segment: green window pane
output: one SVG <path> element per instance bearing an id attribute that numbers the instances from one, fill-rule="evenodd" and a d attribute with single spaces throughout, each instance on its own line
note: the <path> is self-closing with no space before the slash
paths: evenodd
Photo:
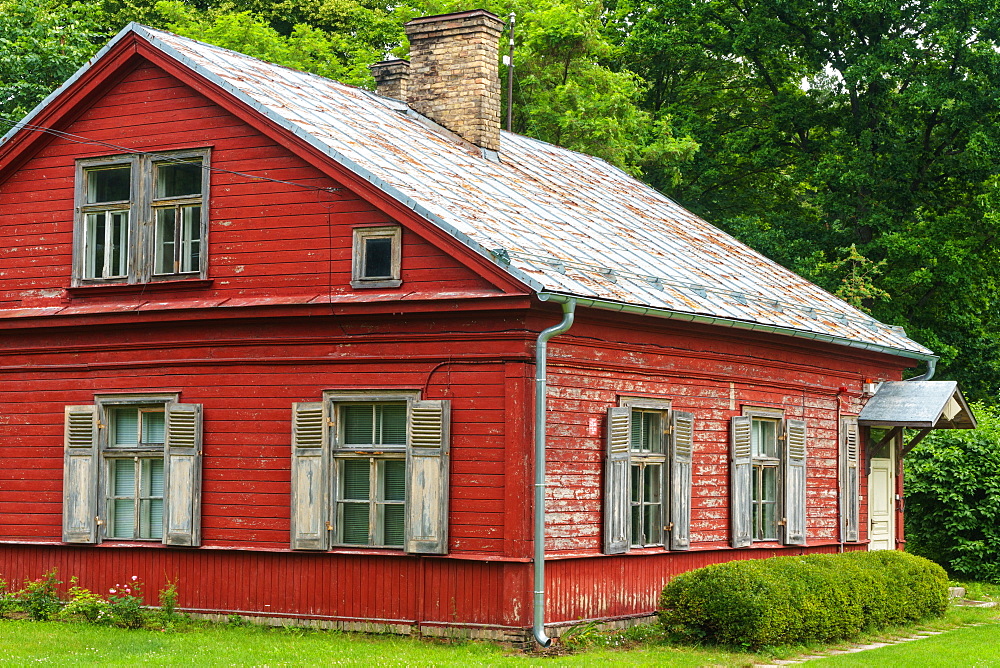
<path id="1" fill-rule="evenodd" d="M 375 443 L 374 432 L 374 404 L 347 404 L 341 407 L 341 417 L 343 424 L 344 443 L 348 445 L 370 445 Z"/>
<path id="2" fill-rule="evenodd" d="M 113 485 L 112 496 L 119 497 L 136 497 L 136 492 L 135 467 L 132 460 L 119 460 L 117 459 L 112 461 L 113 467 Z"/>
<path id="3" fill-rule="evenodd" d="M 771 466 L 764 467 L 762 480 L 763 484 L 763 491 L 762 500 L 766 501 L 777 502 L 777 467 Z"/>
<path id="4" fill-rule="evenodd" d="M 163 498 L 164 493 L 164 461 L 161 459 L 147 459 L 142 461 L 144 489 L 143 496 Z"/>
<path id="5" fill-rule="evenodd" d="M 111 538 L 134 538 L 134 515 L 135 505 L 133 500 L 129 499 L 116 499 L 113 503 L 113 512 L 111 534 Z"/>
<path id="6" fill-rule="evenodd" d="M 110 255 L 107 259 L 107 270 L 105 274 L 105 278 L 125 276 L 127 272 L 128 244 L 128 212 L 113 212 L 110 214 L 111 220 L 111 226 Z"/>
<path id="7" fill-rule="evenodd" d="M 131 199 L 131 166 L 117 166 L 111 168 L 87 170 L 87 191 L 86 200 L 88 204 L 107 202 L 127 201 Z"/>
<path id="8" fill-rule="evenodd" d="M 630 487 L 631 503 L 637 503 L 641 502 L 641 467 L 637 466 L 631 466 L 631 482 Z"/>
<path id="9" fill-rule="evenodd" d="M 401 504 L 389 504 L 384 506 L 384 544 L 388 546 L 403 546 L 404 542 L 404 534 L 405 506 Z"/>
<path id="10" fill-rule="evenodd" d="M 106 214 L 102 212 L 87 214 L 86 219 L 86 252 L 84 273 L 86 278 L 99 278 L 103 275 Z"/>
<path id="11" fill-rule="evenodd" d="M 751 439 L 753 456 L 775 458 L 778 456 L 777 447 L 777 423 L 772 420 L 762 420 L 754 419 L 752 422 Z"/>
<path id="12" fill-rule="evenodd" d="M 156 194 L 157 198 L 166 197 L 176 197 L 192 195 L 200 195 L 202 191 L 202 167 L 201 160 L 185 162 L 165 162 L 157 164 L 157 173 Z"/>
<path id="13" fill-rule="evenodd" d="M 631 505 L 631 544 L 636 545 L 640 545 L 642 535 L 641 531 L 642 527 L 642 505 Z"/>
<path id="14" fill-rule="evenodd" d="M 403 403 L 394 403 L 392 404 L 381 404 L 377 406 L 380 426 L 380 437 L 379 444 L 388 445 L 406 445 L 407 419 L 407 405 Z"/>
<path id="15" fill-rule="evenodd" d="M 145 444 L 158 445 L 165 443 L 165 413 L 162 411 L 142 411 L 142 441 Z"/>
<path id="16" fill-rule="evenodd" d="M 137 408 L 115 408 L 112 413 L 113 425 L 114 445 L 119 446 L 134 446 L 138 444 L 139 430 L 139 413 Z"/>
<path id="17" fill-rule="evenodd" d="M 163 499 L 147 499 L 142 501 L 140 513 L 140 538 L 161 539 L 163 536 Z"/>
<path id="18" fill-rule="evenodd" d="M 345 503 L 342 505 L 343 515 L 343 542 L 349 544 L 369 544 L 369 505 L 366 503 Z"/>
<path id="19" fill-rule="evenodd" d="M 647 464 L 644 468 L 643 490 L 644 496 L 643 500 L 650 503 L 660 503 L 662 489 L 661 484 L 661 466 L 657 464 Z"/>
<path id="20" fill-rule="evenodd" d="M 370 473 L 371 467 L 368 459 L 362 460 L 344 460 L 343 465 L 343 491 L 342 498 L 352 500 L 368 500 L 370 493 Z"/>
<path id="21" fill-rule="evenodd" d="M 383 473 L 384 477 L 383 492 L 383 499 L 389 501 L 405 501 L 405 460 L 387 460 L 383 462 Z"/>

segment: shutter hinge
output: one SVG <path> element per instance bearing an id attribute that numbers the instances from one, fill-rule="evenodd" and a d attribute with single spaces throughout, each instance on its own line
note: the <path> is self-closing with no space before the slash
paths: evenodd
<path id="1" fill-rule="evenodd" d="M 663 529 L 666 531 L 670 531 L 674 528 L 674 524 L 675 523 L 671 522 L 669 524 L 665 525 L 664 525 Z"/>
<path id="2" fill-rule="evenodd" d="M 325 527 L 327 531 L 332 531 L 333 529 L 333 527 L 330 521 L 326 521 L 325 523 Z"/>
<path id="3" fill-rule="evenodd" d="M 780 526 L 786 526 L 787 524 L 787 518 L 782 518 L 777 524 Z"/>
<path id="4" fill-rule="evenodd" d="M 106 427 L 106 425 L 102 422 L 98 421 L 97 425 L 98 429 L 105 429 Z"/>
<path id="5" fill-rule="evenodd" d="M 99 517 L 95 517 L 95 523 L 99 526 L 104 524 L 104 521 L 98 516 Z"/>
<path id="6" fill-rule="evenodd" d="M 335 426 L 334 420 L 331 418 L 327 418 L 326 422 L 329 427 L 331 427 Z"/>

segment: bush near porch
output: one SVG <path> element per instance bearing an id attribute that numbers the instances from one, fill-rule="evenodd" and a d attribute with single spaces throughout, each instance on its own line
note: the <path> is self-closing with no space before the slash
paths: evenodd
<path id="1" fill-rule="evenodd" d="M 706 567 L 680 575 L 669 582 L 661 594 L 659 616 L 664 625 L 690 638 L 755 648 L 773 645 L 849 639 L 866 630 L 874 630 L 943 614 L 947 607 L 947 577 L 943 568 L 926 559 L 894 550 L 829 555 L 825 554 L 729 562 Z"/>

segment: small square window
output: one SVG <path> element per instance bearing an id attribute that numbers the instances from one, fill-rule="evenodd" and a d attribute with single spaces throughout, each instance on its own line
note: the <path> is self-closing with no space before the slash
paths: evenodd
<path id="1" fill-rule="evenodd" d="M 355 228 L 354 233 L 352 260 L 352 288 L 392 288 L 401 286 L 401 228 L 394 226 L 385 226 L 370 228 Z"/>

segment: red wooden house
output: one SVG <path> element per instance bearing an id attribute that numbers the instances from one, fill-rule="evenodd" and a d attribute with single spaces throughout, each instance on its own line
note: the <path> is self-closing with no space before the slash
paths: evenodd
<path id="1" fill-rule="evenodd" d="M 496 63 L 501 21 L 484 11 L 418 19 L 408 26 L 413 60 L 378 64 L 380 95 L 133 24 L 0 140 L 0 328 L 0 578 L 34 577 L 53 567 L 97 591 L 137 574 L 151 592 L 169 578 L 179 584 L 181 607 L 190 611 L 304 619 L 335 627 L 522 639 L 533 624 L 539 639 L 581 619 L 626 620 L 651 615 L 661 585 L 677 572 L 729 559 L 897 546 L 904 540 L 897 507 L 901 426 L 966 427 L 972 422 L 955 384 L 899 383 L 904 369 L 936 358 L 898 328 L 880 323 L 768 260 L 603 161 L 500 130 Z M 883 380 L 880 414 L 857 416 Z"/>

